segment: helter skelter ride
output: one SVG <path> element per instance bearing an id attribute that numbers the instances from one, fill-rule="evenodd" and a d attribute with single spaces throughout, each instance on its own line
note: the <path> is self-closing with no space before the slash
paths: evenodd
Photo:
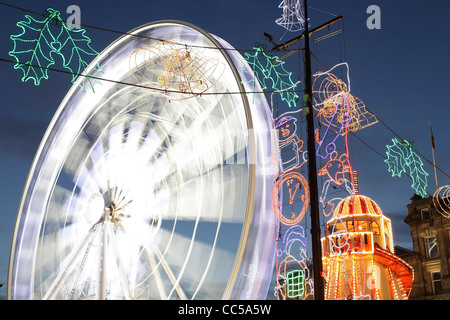
<path id="1" fill-rule="evenodd" d="M 266 297 L 274 265 L 273 239 L 275 232 L 271 193 L 274 180 L 272 152 L 276 143 L 271 133 L 273 123 L 269 107 L 263 95 L 255 99 L 253 91 L 261 92 L 257 82 L 252 80 L 253 72 L 239 53 L 223 40 L 189 24 L 176 21 L 159 21 L 142 26 L 121 37 L 104 50 L 86 69 L 84 75 L 95 75 L 95 71 L 101 68 L 103 81 L 95 85 L 95 92 L 82 90 L 79 86 L 84 77 L 79 77 L 61 103 L 40 145 L 27 180 L 17 219 L 11 253 L 8 280 L 8 299 L 260 299 Z"/>

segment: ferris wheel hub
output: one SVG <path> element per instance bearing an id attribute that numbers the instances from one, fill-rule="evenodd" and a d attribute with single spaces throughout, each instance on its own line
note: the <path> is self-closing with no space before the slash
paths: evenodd
<path id="1" fill-rule="evenodd" d="M 105 208 L 105 218 L 106 218 L 111 221 L 114 222 L 119 220 L 119 216 L 118 212 L 114 203 L 113 202 L 110 206 Z"/>

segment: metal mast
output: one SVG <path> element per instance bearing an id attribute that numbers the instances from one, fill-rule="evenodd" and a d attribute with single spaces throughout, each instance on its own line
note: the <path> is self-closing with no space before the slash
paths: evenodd
<path id="1" fill-rule="evenodd" d="M 322 30 L 343 19 L 343 17 L 339 16 L 309 31 L 307 4 L 307 0 L 303 0 L 305 24 L 305 30 L 301 35 L 290 40 L 283 44 L 277 45 L 271 51 L 282 50 L 299 41 L 305 38 L 304 58 L 305 80 L 305 97 L 304 95 L 307 125 L 307 141 L 308 163 L 308 178 L 310 186 L 310 205 L 311 225 L 312 247 L 312 256 L 314 279 L 314 296 L 316 300 L 324 300 L 324 287 L 322 275 L 322 269 L 321 244 L 320 240 L 321 234 L 320 224 L 318 191 L 316 157 L 315 143 L 314 122 L 314 116 L 312 104 L 312 83 L 311 60 L 309 41 L 310 35 Z"/>
<path id="2" fill-rule="evenodd" d="M 305 94 L 304 99 L 306 107 L 307 131 L 308 170 L 308 178 L 310 186 L 310 204 L 311 226 L 312 256 L 314 283 L 314 296 L 315 300 L 324 300 L 324 288 L 322 274 L 321 239 L 321 234 L 319 212 L 318 185 L 317 180 L 316 155 L 314 131 L 314 116 L 312 104 L 312 86 L 311 63 L 309 40 L 308 11 L 307 0 L 304 0 L 305 30 L 305 51 L 304 55 L 305 75 Z"/>

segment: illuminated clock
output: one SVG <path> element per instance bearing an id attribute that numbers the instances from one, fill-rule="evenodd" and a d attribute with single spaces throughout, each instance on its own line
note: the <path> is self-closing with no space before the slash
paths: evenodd
<path id="1" fill-rule="evenodd" d="M 291 171 L 280 176 L 275 182 L 273 190 L 273 202 L 275 214 L 276 214 L 279 221 L 285 225 L 294 225 L 302 220 L 309 204 L 309 187 L 307 182 L 303 175 L 298 172 Z"/>

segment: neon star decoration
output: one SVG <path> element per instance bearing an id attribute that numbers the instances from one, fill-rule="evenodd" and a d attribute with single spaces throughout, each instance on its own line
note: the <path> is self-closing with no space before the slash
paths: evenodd
<path id="1" fill-rule="evenodd" d="M 282 17 L 277 19 L 275 22 L 282 27 L 291 32 L 302 31 L 305 27 L 305 20 L 303 4 L 303 0 L 284 0 L 280 3 L 279 8 L 283 9 Z"/>
<path id="2" fill-rule="evenodd" d="M 260 47 L 255 47 L 254 50 L 255 50 L 254 54 L 245 53 L 245 59 L 252 68 L 257 78 L 261 84 L 263 90 L 266 90 L 269 86 L 274 90 L 278 92 L 282 100 L 286 102 L 290 108 L 291 107 L 295 106 L 299 96 L 295 90 L 296 84 L 291 80 L 292 72 L 287 71 L 284 66 L 285 62 L 279 59 L 278 56 L 272 56 L 268 54 Z"/>
<path id="3" fill-rule="evenodd" d="M 137 83 L 146 86 L 150 85 L 155 86 L 162 92 L 162 96 L 168 100 L 181 100 L 190 98 L 202 94 L 213 86 L 221 76 L 224 70 L 224 66 L 215 59 L 209 58 L 202 52 L 198 49 L 179 44 L 175 41 L 161 41 L 152 46 L 147 46 L 134 50 L 130 57 L 130 70 Z"/>
<path id="4" fill-rule="evenodd" d="M 383 161 L 388 164 L 388 170 L 392 175 L 392 177 L 400 177 L 402 173 L 407 174 L 411 177 L 413 182 L 411 186 L 419 196 L 426 197 L 427 193 L 426 191 L 427 187 L 427 176 L 429 175 L 423 168 L 423 163 L 421 159 L 413 149 L 410 143 L 406 140 L 400 141 L 396 138 L 392 138 L 393 145 L 387 145 L 387 159 Z"/>
<path id="5" fill-rule="evenodd" d="M 10 36 L 14 43 L 13 48 L 8 54 L 16 59 L 15 69 L 21 69 L 23 73 L 22 81 L 25 82 L 31 79 L 37 87 L 43 79 L 48 79 L 48 68 L 56 63 L 55 59 L 58 55 L 62 60 L 62 66 L 72 74 L 72 84 L 76 81 L 79 75 L 83 73 L 88 64 L 87 60 L 97 56 L 98 52 L 91 47 L 91 39 L 85 35 L 86 29 L 76 29 L 72 30 L 68 28 L 60 16 L 60 12 L 48 7 L 46 17 L 42 20 L 38 20 L 28 15 L 25 16 L 28 21 L 19 21 L 16 25 L 23 30 L 19 34 Z M 93 91 L 94 85 L 98 81 L 93 79 L 86 75 L 79 86 L 85 91 L 89 86 Z M 102 72 L 100 66 L 96 66 L 95 70 L 97 74 Z"/>

